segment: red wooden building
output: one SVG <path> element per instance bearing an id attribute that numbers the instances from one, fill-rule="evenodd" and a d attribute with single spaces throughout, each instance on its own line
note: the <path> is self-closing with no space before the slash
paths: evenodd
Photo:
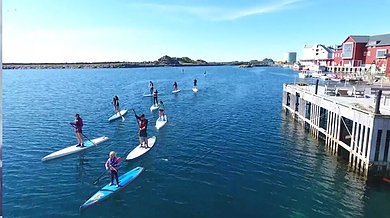
<path id="1" fill-rule="evenodd" d="M 370 67 L 373 63 L 379 68 L 386 72 L 386 76 L 390 76 L 390 56 L 388 55 L 390 51 L 390 34 L 382 34 L 384 35 L 364 36 L 350 36 L 345 39 L 342 44 L 335 49 L 334 56 L 334 66 L 361 67 Z"/>

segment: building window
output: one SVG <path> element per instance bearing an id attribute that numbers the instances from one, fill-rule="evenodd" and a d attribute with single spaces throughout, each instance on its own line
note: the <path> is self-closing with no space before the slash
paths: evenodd
<path id="1" fill-rule="evenodd" d="M 341 46 L 343 47 L 342 50 L 342 58 L 346 59 L 350 59 L 352 58 L 354 46 L 352 42 L 347 42 L 349 43 L 345 43 Z"/>
<path id="2" fill-rule="evenodd" d="M 371 52 L 369 50 L 367 53 L 368 58 L 369 57 Z"/>
<path id="3" fill-rule="evenodd" d="M 376 58 L 385 58 L 386 57 L 385 54 L 386 56 L 386 51 L 388 50 L 384 49 L 378 49 L 376 52 Z"/>

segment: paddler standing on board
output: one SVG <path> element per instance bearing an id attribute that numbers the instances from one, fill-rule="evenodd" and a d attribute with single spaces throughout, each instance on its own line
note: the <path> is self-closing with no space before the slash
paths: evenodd
<path id="1" fill-rule="evenodd" d="M 158 93 L 157 88 L 153 93 L 153 105 L 158 106 Z"/>
<path id="2" fill-rule="evenodd" d="M 174 91 L 176 91 L 178 86 L 176 80 L 173 85 Z"/>
<path id="3" fill-rule="evenodd" d="M 198 80 L 194 79 L 193 84 L 194 87 L 192 87 L 197 89 L 197 81 Z"/>
<path id="4" fill-rule="evenodd" d="M 113 102 L 112 102 L 114 106 L 114 111 L 115 113 L 119 113 L 120 112 L 119 107 L 119 100 L 118 96 L 115 95 L 113 98 Z"/>
<path id="5" fill-rule="evenodd" d="M 119 157 L 116 157 L 116 153 L 113 151 L 112 150 L 109 154 L 109 157 L 105 164 L 106 170 L 110 169 L 110 175 L 111 181 L 109 185 L 113 185 L 114 179 L 116 180 L 116 187 L 119 187 L 118 172 L 119 166 L 118 168 L 119 163 L 123 160 Z"/>
<path id="6" fill-rule="evenodd" d="M 77 143 L 76 147 L 84 147 L 84 140 L 82 134 L 83 121 L 82 120 L 78 113 L 76 113 L 75 118 L 75 122 L 71 122 L 70 124 L 75 128 L 75 133 L 78 141 L 78 145 Z"/>
<path id="7" fill-rule="evenodd" d="M 165 116 L 165 107 L 162 100 L 161 102 L 160 100 L 159 107 L 159 119 L 165 121 L 164 114 Z"/>
<path id="8" fill-rule="evenodd" d="M 142 116 L 137 116 L 137 115 L 134 110 L 134 114 L 137 120 L 139 127 L 139 138 L 141 147 L 146 148 L 150 148 L 148 147 L 147 130 L 148 120 L 146 119 L 144 114 L 140 115 Z"/>
<path id="9" fill-rule="evenodd" d="M 149 86 L 150 90 L 150 94 L 153 95 L 154 85 L 152 81 L 150 81 Z"/>

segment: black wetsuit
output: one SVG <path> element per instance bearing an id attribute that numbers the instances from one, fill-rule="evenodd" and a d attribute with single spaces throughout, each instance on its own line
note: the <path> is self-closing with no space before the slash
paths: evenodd
<path id="1" fill-rule="evenodd" d="M 152 83 L 149 84 L 150 88 L 150 94 L 153 94 L 154 86 L 154 84 Z"/>
<path id="2" fill-rule="evenodd" d="M 153 94 L 153 103 L 154 105 L 158 105 L 158 92 L 156 89 Z"/>

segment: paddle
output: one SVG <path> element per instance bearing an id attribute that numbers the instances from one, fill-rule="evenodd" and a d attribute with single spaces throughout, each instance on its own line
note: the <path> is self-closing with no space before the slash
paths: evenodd
<path id="1" fill-rule="evenodd" d="M 105 175 L 105 174 L 109 169 L 110 168 L 106 169 L 105 169 L 103 173 L 93 182 L 93 185 L 97 185 L 98 184 L 101 177 Z"/>
<path id="2" fill-rule="evenodd" d="M 138 119 L 136 113 L 134 109 L 132 109 L 133 112 L 136 117 L 137 127 L 139 124 Z"/>
<path id="3" fill-rule="evenodd" d="M 122 122 L 126 121 L 125 120 L 124 116 L 119 112 L 121 111 L 118 112 L 122 119 Z"/>

